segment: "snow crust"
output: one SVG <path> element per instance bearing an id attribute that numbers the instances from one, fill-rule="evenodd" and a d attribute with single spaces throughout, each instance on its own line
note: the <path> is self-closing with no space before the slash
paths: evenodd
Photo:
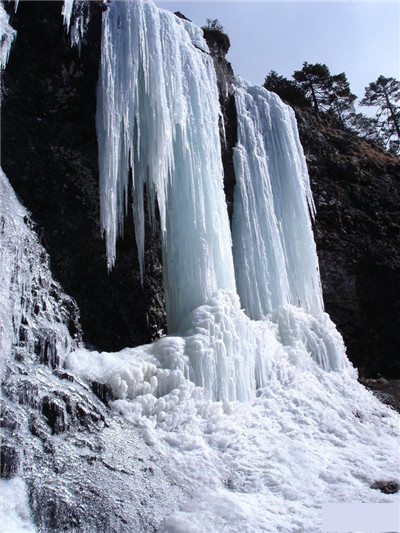
<path id="1" fill-rule="evenodd" d="M 14 40 L 17 32 L 10 26 L 9 21 L 9 16 L 5 10 L 3 2 L 0 2 L 0 70 L 5 68 L 8 60 L 11 47 Z M 17 9 L 17 3 L 14 8 Z"/>
<path id="2" fill-rule="evenodd" d="M 35 533 L 36 529 L 33 524 L 28 501 L 26 484 L 22 478 L 17 476 L 10 480 L 2 479 L 0 481 L 0 533 Z"/>
<path id="3" fill-rule="evenodd" d="M 279 356 L 271 370 L 268 384 L 258 389 L 256 397 L 247 402 L 215 401 L 208 399 L 203 388 L 198 387 L 186 377 L 185 345 L 188 338 L 164 337 L 154 344 L 111 354 L 79 350 L 71 354 L 67 361 L 69 368 L 88 379 L 106 383 L 111 387 L 113 399 L 109 404 L 113 410 L 139 429 L 144 439 L 157 456 L 157 464 L 165 464 L 176 484 L 189 489 L 189 497 L 181 502 L 180 509 L 167 517 L 159 531 L 172 532 L 240 532 L 244 531 L 299 532 L 321 532 L 321 507 L 323 503 L 342 502 L 399 502 L 399 495 L 384 495 L 369 486 L 377 479 L 400 479 L 398 445 L 400 433 L 399 415 L 382 404 L 357 382 L 353 373 L 347 371 L 325 372 L 310 356 L 306 349 L 297 345 L 280 347 Z"/>
<path id="4" fill-rule="evenodd" d="M 130 168 L 132 172 L 133 208 L 136 238 L 142 274 L 144 266 L 144 235 L 145 231 L 144 198 L 146 191 L 153 222 L 156 215 L 156 200 L 161 223 L 164 283 L 169 332 L 176 330 L 183 316 L 208 300 L 216 289 L 235 289 L 230 229 L 223 189 L 223 175 L 218 128 L 219 106 L 215 71 L 200 29 L 166 11 L 157 9 L 152 2 L 135 1 L 131 2 L 116 2 L 110 5 L 103 18 L 102 54 L 98 95 L 97 129 L 98 133 L 101 200 L 101 221 L 106 237 L 109 268 L 114 265 L 116 240 L 121 233 L 128 200 L 128 178 Z"/>

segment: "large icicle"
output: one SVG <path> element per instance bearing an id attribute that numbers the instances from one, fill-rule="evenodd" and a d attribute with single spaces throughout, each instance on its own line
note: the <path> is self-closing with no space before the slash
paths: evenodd
<path id="1" fill-rule="evenodd" d="M 323 310 L 323 304 L 317 255 L 312 230 L 309 209 L 313 212 L 314 208 L 305 159 L 298 135 L 294 112 L 277 97 L 260 86 L 251 86 L 238 78 L 235 84 L 235 97 L 238 120 L 238 142 L 234 152 L 234 163 L 237 182 L 234 201 L 233 229 L 234 256 L 237 285 L 242 304 L 251 318 L 258 319 L 286 304 L 302 307 L 307 313 L 320 314 Z"/>
<path id="2" fill-rule="evenodd" d="M 62 10 L 62 15 L 67 31 L 70 35 L 71 45 L 77 47 L 80 54 L 82 40 L 86 32 L 89 23 L 90 15 L 89 9 L 90 1 L 88 0 L 64 0 Z"/>
<path id="3" fill-rule="evenodd" d="M 162 234 L 164 281 L 169 331 L 176 330 L 183 316 L 208 300 L 216 289 L 235 289 L 230 230 L 223 189 L 223 179 L 218 128 L 219 105 L 214 67 L 200 29 L 164 10 L 160 10 L 151 2 L 137 0 L 128 2 L 113 2 L 103 17 L 102 58 L 98 91 L 97 124 L 100 156 L 101 222 L 106 235 L 109 268 L 113 266 L 116 253 L 116 240 L 121 232 L 128 199 L 128 176 L 131 168 L 133 180 L 133 207 L 136 238 L 142 272 L 144 257 L 144 191 L 148 194 L 151 211 L 155 217 L 155 197 L 158 204 Z"/>

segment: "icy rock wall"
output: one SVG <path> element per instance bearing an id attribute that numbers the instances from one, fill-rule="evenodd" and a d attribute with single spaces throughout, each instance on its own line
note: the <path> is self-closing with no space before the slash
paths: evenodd
<path id="1" fill-rule="evenodd" d="M 322 292 L 319 275 L 318 260 L 312 231 L 310 214 L 315 212 L 305 159 L 298 135 L 295 117 L 291 108 L 283 103 L 277 95 L 257 86 L 252 86 L 237 78 L 235 85 L 235 98 L 238 120 L 238 142 L 234 150 L 234 164 L 237 184 L 235 189 L 233 223 L 233 234 L 235 269 L 239 295 L 247 314 L 254 319 L 258 319 L 286 304 L 302 307 L 307 313 L 320 314 L 323 310 Z"/>
<path id="2" fill-rule="evenodd" d="M 45 363 L 52 367 L 61 365 L 67 353 L 78 346 L 80 338 L 80 331 L 76 306 L 72 300 L 64 294 L 58 283 L 53 280 L 49 267 L 49 258 L 32 228 L 28 213 L 20 204 L 4 173 L 0 168 L 0 263 L 2 267 L 0 271 L 0 340 L 1 370 L 3 374 L 8 364 L 14 360 Z"/>
<path id="3" fill-rule="evenodd" d="M 16 31 L 10 26 L 9 21 L 9 16 L 4 8 L 3 2 L 0 2 L 0 70 L 5 68 L 7 63 L 11 47 L 12 44 L 16 36 Z"/>
<path id="4" fill-rule="evenodd" d="M 223 179 L 218 126 L 219 106 L 214 67 L 200 29 L 166 11 L 157 9 L 152 2 L 113 2 L 104 15 L 101 68 L 99 81 L 97 125 L 99 144 L 102 227 L 106 233 L 109 268 L 115 263 L 116 239 L 123 233 L 122 220 L 127 207 L 130 170 L 132 174 L 133 206 L 136 237 L 142 272 L 144 267 L 144 197 L 146 192 L 154 218 L 156 214 L 156 200 L 161 223 L 165 296 L 169 331 L 176 330 L 183 316 L 208 300 L 216 289 L 236 289 L 235 284 L 229 223 L 223 189 Z"/>

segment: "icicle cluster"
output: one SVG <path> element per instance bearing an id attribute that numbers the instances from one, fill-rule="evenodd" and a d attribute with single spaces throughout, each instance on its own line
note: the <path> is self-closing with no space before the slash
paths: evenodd
<path id="1" fill-rule="evenodd" d="M 101 70 L 99 79 L 97 125 L 99 145 L 101 202 L 101 222 L 106 235 L 109 268 L 113 266 L 116 253 L 116 240 L 121 233 L 128 200 L 128 176 L 132 172 L 133 208 L 137 246 L 143 277 L 145 219 L 144 210 L 144 196 L 147 191 L 152 220 L 156 215 L 156 198 L 160 217 L 162 236 L 164 283 L 169 331 L 175 331 L 184 315 L 207 301 L 216 289 L 235 289 L 230 230 L 223 189 L 223 174 L 218 129 L 219 106 L 215 71 L 200 29 L 166 11 L 157 9 L 153 2 L 133 1 L 112 3 L 104 15 L 103 26 Z"/>
<path id="2" fill-rule="evenodd" d="M 309 211 L 314 212 L 314 208 L 305 159 L 298 135 L 294 113 L 291 108 L 283 103 L 278 96 L 258 86 L 252 86 L 237 78 L 235 85 L 235 98 L 238 121 L 238 143 L 234 150 L 234 164 L 237 183 L 234 196 L 233 235 L 235 270 L 239 296 L 248 316 L 258 319 L 286 304 L 302 307 L 308 313 L 318 314 L 324 311 L 318 264 Z"/>
<path id="3" fill-rule="evenodd" d="M 5 68 L 8 60 L 11 47 L 14 40 L 17 32 L 10 26 L 9 21 L 9 16 L 4 8 L 3 2 L 0 2 L 0 70 Z M 15 10 L 17 7 L 16 3 Z"/>
<path id="4" fill-rule="evenodd" d="M 162 235 L 164 283 L 169 331 L 179 331 L 181 342 L 172 341 L 170 351 L 180 347 L 175 356 L 179 369 L 213 399 L 250 399 L 257 388 L 267 385 L 276 362 L 294 352 L 308 354 L 325 369 L 348 368 L 344 346 L 328 316 L 324 314 L 316 251 L 312 233 L 310 213 L 314 209 L 305 161 L 293 112 L 275 95 L 237 80 L 235 94 L 238 117 L 238 141 L 234 156 L 236 179 L 233 225 L 233 252 L 223 186 L 218 120 L 220 111 L 214 67 L 200 29 L 144 0 L 111 3 L 103 19 L 102 54 L 98 94 L 97 126 L 99 145 L 102 226 L 106 235 L 109 269 L 113 266 L 116 256 L 116 240 L 123 230 L 123 222 L 127 209 L 130 173 L 132 177 L 133 210 L 137 245 L 142 277 L 144 266 L 145 212 L 145 193 L 153 222 L 158 208 Z M 236 296 L 236 279 L 240 301 Z"/>
<path id="5" fill-rule="evenodd" d="M 71 45 L 77 47 L 80 54 L 82 40 L 86 32 L 88 25 L 90 16 L 89 13 L 89 0 L 64 0 L 62 10 L 62 15 L 67 31 L 70 35 Z"/>
<path id="6" fill-rule="evenodd" d="M 5 371 L 6 363 L 14 359 L 21 361 L 36 361 L 54 366 L 61 364 L 66 354 L 79 345 L 71 336 L 67 326 L 78 327 L 76 320 L 76 307 L 72 300 L 62 292 L 61 287 L 52 278 L 47 254 L 34 232 L 29 226 L 29 215 L 18 201 L 4 172 L 0 169 L 0 336 L 0 368 Z"/>

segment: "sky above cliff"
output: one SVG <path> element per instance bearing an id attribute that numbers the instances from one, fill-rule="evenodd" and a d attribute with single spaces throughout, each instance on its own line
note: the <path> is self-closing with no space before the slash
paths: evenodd
<path id="1" fill-rule="evenodd" d="M 352 90 L 361 99 L 364 94 L 364 88 L 381 75 L 400 79 L 400 5 L 399 1 L 353 1 L 323 2 L 283 1 L 277 2 L 261 1 L 220 1 L 216 2 L 177 0 L 156 0 L 157 6 L 172 11 L 180 11 L 199 26 L 206 25 L 206 19 L 218 19 L 231 39 L 231 48 L 227 56 L 236 74 L 255 84 L 262 84 L 267 73 L 272 70 L 289 78 L 295 70 L 300 70 L 304 61 L 326 63 L 333 75 L 345 71 Z"/>

